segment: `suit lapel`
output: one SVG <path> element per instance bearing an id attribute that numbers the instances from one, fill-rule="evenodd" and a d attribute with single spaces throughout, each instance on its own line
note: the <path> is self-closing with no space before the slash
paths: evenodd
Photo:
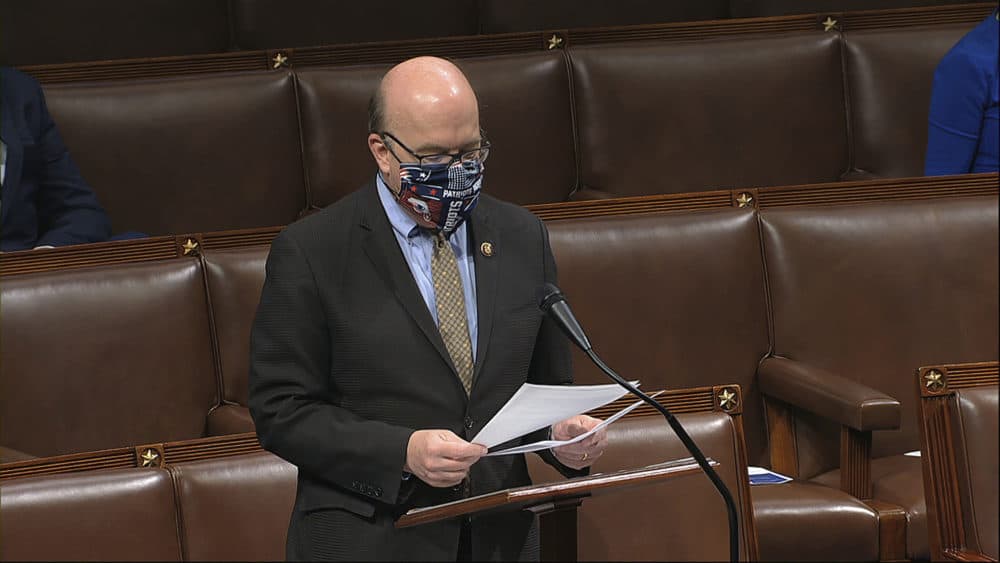
<path id="1" fill-rule="evenodd" d="M 457 381 L 461 385 L 457 372 L 432 317 L 407 265 L 378 196 L 376 183 L 372 182 L 364 188 L 361 207 L 362 246 L 366 254 L 399 301 L 454 373 Z"/>
<path id="2" fill-rule="evenodd" d="M 474 382 L 478 381 L 487 353 L 487 349 L 491 338 L 496 300 L 496 292 L 500 261 L 503 247 L 500 243 L 498 233 L 492 224 L 484 206 L 481 202 L 470 218 L 471 230 L 469 244 L 474 256 L 478 318 L 478 337 L 476 359 L 474 370 Z"/>

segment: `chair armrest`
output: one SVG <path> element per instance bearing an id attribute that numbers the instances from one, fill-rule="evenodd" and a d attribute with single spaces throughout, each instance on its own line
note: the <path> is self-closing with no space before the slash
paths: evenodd
<path id="1" fill-rule="evenodd" d="M 208 416 L 206 434 L 209 436 L 220 436 L 232 434 L 237 434 L 255 431 L 255 426 L 247 406 L 228 404 L 222 404 L 210 412 Z"/>
<path id="2" fill-rule="evenodd" d="M 901 419 L 901 409 L 899 401 L 881 392 L 828 371 L 786 358 L 770 357 L 763 360 L 758 369 L 758 381 L 763 394 L 815 414 L 857 431 L 889 430 L 899 428 Z"/>
<path id="3" fill-rule="evenodd" d="M 576 201 L 599 200 L 615 198 L 615 195 L 598 189 L 586 187 L 582 187 L 570 194 L 569 199 L 571 201 Z"/>

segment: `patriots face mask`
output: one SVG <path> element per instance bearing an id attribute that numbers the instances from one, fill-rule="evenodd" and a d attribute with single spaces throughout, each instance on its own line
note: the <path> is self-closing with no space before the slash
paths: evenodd
<path id="1" fill-rule="evenodd" d="M 456 161 L 452 164 L 432 164 L 400 163 L 401 188 L 396 200 L 419 221 L 421 225 L 428 228 L 435 228 L 448 237 L 467 219 L 476 205 L 481 193 L 484 168 L 483 162 L 476 160 Z"/>

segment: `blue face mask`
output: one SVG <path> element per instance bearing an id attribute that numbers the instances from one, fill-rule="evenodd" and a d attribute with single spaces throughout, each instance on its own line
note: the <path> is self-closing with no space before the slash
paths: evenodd
<path id="1" fill-rule="evenodd" d="M 460 161 L 451 165 L 439 164 L 420 165 L 413 163 L 401 163 L 400 168 L 401 189 L 396 200 L 426 228 L 434 228 L 449 236 L 469 217 L 481 194 L 484 165 L 479 161 Z"/>

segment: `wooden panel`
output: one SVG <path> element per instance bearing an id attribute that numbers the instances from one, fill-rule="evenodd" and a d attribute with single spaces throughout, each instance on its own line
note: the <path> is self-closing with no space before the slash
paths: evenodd
<path id="1" fill-rule="evenodd" d="M 20 251 L 0 254 L 0 276 L 18 275 L 53 270 L 72 269 L 156 260 L 171 259 L 178 256 L 174 237 L 165 236 L 141 239 L 60 247 L 51 249 Z"/>
<path id="2" fill-rule="evenodd" d="M 965 175 L 884 179 L 761 188 L 756 192 L 759 208 L 770 208 L 800 205 L 841 205 L 880 201 L 905 201 L 965 197 L 990 196 L 1000 194 L 1000 176 L 996 173 Z"/>
<path id="3" fill-rule="evenodd" d="M 898 506 L 881 501 L 871 500 L 866 502 L 878 515 L 879 537 L 879 561 L 908 561 L 906 554 L 906 544 L 907 522 L 905 510 Z"/>
<path id="4" fill-rule="evenodd" d="M 795 478 L 799 476 L 797 443 L 795 437 L 794 414 L 791 407 L 784 403 L 765 396 L 764 400 L 766 421 L 768 430 L 768 436 L 771 470 Z"/>
<path id="5" fill-rule="evenodd" d="M 841 489 L 851 495 L 862 500 L 871 500 L 873 495 L 873 485 L 871 475 L 871 451 L 872 437 L 871 432 L 862 432 L 846 426 L 841 426 L 840 469 Z"/>

